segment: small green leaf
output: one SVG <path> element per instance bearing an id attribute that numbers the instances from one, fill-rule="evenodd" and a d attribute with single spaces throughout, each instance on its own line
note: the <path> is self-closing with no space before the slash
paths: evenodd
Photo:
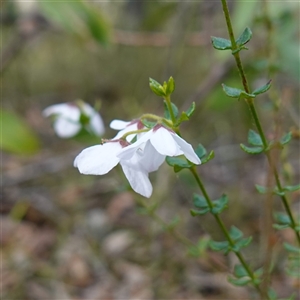
<path id="1" fill-rule="evenodd" d="M 252 240 L 252 236 L 250 236 L 250 237 L 242 239 L 237 241 L 235 245 L 237 248 L 237 250 L 233 250 L 237 252 L 241 250 L 240 249 L 249 245 L 250 244 Z"/>
<path id="2" fill-rule="evenodd" d="M 272 227 L 275 229 L 280 230 L 281 230 L 291 227 L 289 225 L 275 224 L 274 223 Z"/>
<path id="3" fill-rule="evenodd" d="M 268 292 L 268 296 L 270 300 L 276 300 L 277 299 L 277 295 L 276 291 L 272 288 L 269 288 Z"/>
<path id="4" fill-rule="evenodd" d="M 206 200 L 203 196 L 196 194 L 194 194 L 193 197 L 193 203 L 195 207 L 200 208 L 207 208 L 208 206 L 208 204 Z"/>
<path id="5" fill-rule="evenodd" d="M 242 33 L 238 38 L 236 41 L 237 45 L 240 46 L 244 45 L 248 42 L 249 42 L 252 36 L 252 32 L 250 28 L 246 27 L 244 31 Z"/>
<path id="6" fill-rule="evenodd" d="M 285 249 L 290 252 L 300 254 L 300 248 L 298 247 L 296 247 L 288 243 L 284 242 L 283 244 Z"/>
<path id="7" fill-rule="evenodd" d="M 290 142 L 292 138 L 292 132 L 288 132 L 288 133 L 282 136 L 280 140 L 280 144 L 283 145 L 284 145 Z"/>
<path id="8" fill-rule="evenodd" d="M 269 90 L 271 86 L 271 81 L 273 80 L 268 81 L 265 85 L 264 85 L 256 89 L 251 93 L 255 95 L 256 95 L 264 93 Z"/>
<path id="9" fill-rule="evenodd" d="M 204 208 L 206 209 L 198 210 L 190 210 L 191 215 L 194 217 L 194 216 L 203 215 L 209 212 L 209 208 Z"/>
<path id="10" fill-rule="evenodd" d="M 178 126 L 184 121 L 188 121 L 189 119 L 189 118 L 186 113 L 187 112 L 182 112 L 180 116 L 177 120 L 176 122 L 176 126 Z"/>
<path id="11" fill-rule="evenodd" d="M 235 226 L 231 226 L 229 233 L 229 234 L 234 241 L 238 240 L 238 239 L 242 238 L 243 234 L 243 232 L 236 227 Z"/>
<path id="12" fill-rule="evenodd" d="M 236 279 L 229 277 L 228 279 L 230 283 L 234 284 L 232 285 L 240 286 L 244 286 L 248 284 L 250 281 L 251 283 L 251 278 L 247 277 L 243 277 L 243 278 Z"/>
<path id="13" fill-rule="evenodd" d="M 211 39 L 213 47 L 218 50 L 225 50 L 232 49 L 232 46 L 230 40 L 222 38 L 212 36 Z"/>
<path id="14" fill-rule="evenodd" d="M 175 83 L 173 77 L 171 76 L 168 81 L 166 89 L 166 94 L 168 95 L 172 94 L 175 89 Z"/>
<path id="15" fill-rule="evenodd" d="M 268 190 L 266 187 L 258 185 L 257 183 L 255 186 L 257 191 L 261 194 L 265 194 L 269 191 Z"/>
<path id="16" fill-rule="evenodd" d="M 210 152 L 206 157 L 201 160 L 201 164 L 204 164 L 208 162 L 213 159 L 215 155 L 213 150 L 211 151 Z"/>
<path id="17" fill-rule="evenodd" d="M 215 251 L 223 251 L 221 250 L 225 251 L 229 249 L 229 243 L 228 241 L 224 241 L 220 242 L 214 241 L 211 240 L 209 243 L 210 248 Z"/>
<path id="18" fill-rule="evenodd" d="M 248 276 L 248 274 L 245 268 L 241 265 L 235 265 L 234 270 L 234 274 L 237 278 L 241 278 L 243 277 Z"/>
<path id="19" fill-rule="evenodd" d="M 284 196 L 285 195 L 285 191 L 283 190 L 278 190 L 278 188 L 276 187 L 273 192 L 275 192 L 273 193 L 279 196 Z"/>
<path id="20" fill-rule="evenodd" d="M 164 89 L 162 85 L 153 79 L 151 78 L 149 78 L 149 85 L 151 89 L 156 95 L 164 97 L 165 96 L 166 96 L 165 90 Z"/>
<path id="21" fill-rule="evenodd" d="M 260 268 L 254 271 L 254 276 L 258 278 L 262 276 L 263 274 L 263 268 Z"/>
<path id="22" fill-rule="evenodd" d="M 243 145 L 245 144 L 240 144 L 241 149 L 245 152 L 249 154 L 258 154 L 263 152 L 264 150 L 264 148 L 262 147 L 250 147 Z"/>
<path id="23" fill-rule="evenodd" d="M 191 117 L 194 112 L 196 107 L 195 103 L 194 101 L 188 109 L 187 109 L 186 113 L 189 118 Z"/>
<path id="24" fill-rule="evenodd" d="M 290 219 L 289 216 L 282 212 L 276 212 L 275 214 L 274 212 L 274 217 L 276 221 L 280 223 L 282 225 L 289 225 L 290 227 L 291 221 Z"/>
<path id="25" fill-rule="evenodd" d="M 189 254 L 195 257 L 200 257 L 204 255 L 205 255 L 206 252 L 208 247 L 209 241 L 210 239 L 208 237 L 204 236 L 203 238 L 200 238 L 196 245 L 196 246 L 189 247 Z"/>
<path id="26" fill-rule="evenodd" d="M 250 129 L 248 133 L 248 143 L 255 146 L 263 146 L 263 143 L 261 138 L 259 134 L 254 131 L 255 130 Z"/>
<path id="27" fill-rule="evenodd" d="M 290 192 L 294 192 L 300 190 L 300 184 L 296 184 L 298 185 L 288 185 L 283 188 L 285 191 Z"/>
<path id="28" fill-rule="evenodd" d="M 195 150 L 195 151 L 197 155 L 200 159 L 204 157 L 207 153 L 206 149 L 205 148 L 202 144 L 199 144 Z"/>
<path id="29" fill-rule="evenodd" d="M 228 207 L 228 197 L 224 194 L 218 199 L 213 201 L 213 206 L 214 206 L 211 211 L 212 214 L 218 214 L 222 212 L 222 211 Z"/>
<path id="30" fill-rule="evenodd" d="M 166 157 L 166 160 L 167 164 L 173 167 L 174 167 L 175 174 L 176 173 L 180 171 L 185 168 L 189 168 L 193 166 L 193 164 L 187 161 L 185 158 L 181 157 Z"/>
<path id="31" fill-rule="evenodd" d="M 164 100 L 164 117 L 167 119 L 171 120 L 171 116 L 168 108 L 166 100 Z M 171 105 L 175 118 L 177 118 L 179 114 L 179 111 L 177 107 L 174 103 L 171 102 Z"/>
<path id="32" fill-rule="evenodd" d="M 246 92 L 240 89 L 234 88 L 227 86 L 224 84 L 222 84 L 223 89 L 226 95 L 232 98 L 238 98 L 236 99 L 244 98 L 248 99 L 251 98 L 255 98 L 255 95 L 246 93 Z"/>
<path id="33" fill-rule="evenodd" d="M 168 223 L 165 229 L 168 230 L 174 229 L 179 223 L 180 222 L 180 218 L 179 216 L 175 216 L 171 221 L 169 224 Z"/>
<path id="34" fill-rule="evenodd" d="M 224 84 L 222 84 L 223 89 L 226 95 L 233 98 L 239 98 L 241 94 L 243 91 L 240 89 L 234 88 L 227 86 Z"/>

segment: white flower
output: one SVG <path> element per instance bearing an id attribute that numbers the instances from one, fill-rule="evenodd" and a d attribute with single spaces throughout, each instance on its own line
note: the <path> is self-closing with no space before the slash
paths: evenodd
<path id="1" fill-rule="evenodd" d="M 120 130 L 116 136 L 112 139 L 117 139 L 122 138 L 123 135 L 129 132 L 139 130 L 144 128 L 144 127 L 143 123 L 139 120 L 134 120 L 130 122 L 128 122 L 115 119 L 117 120 L 113 120 L 110 124 L 110 128 L 117 130 Z M 131 134 L 126 137 L 127 142 L 128 141 L 131 141 L 135 136 L 139 137 L 143 134 L 141 133 L 137 134 Z"/>
<path id="2" fill-rule="evenodd" d="M 53 126 L 56 133 L 59 137 L 64 138 L 68 138 L 76 135 L 81 129 L 83 127 L 94 134 L 100 136 L 105 132 L 103 121 L 99 114 L 88 104 L 81 101 L 79 102 L 73 103 L 65 103 L 53 105 L 48 107 L 42 112 L 45 117 L 53 116 L 55 117 Z"/>
<path id="3" fill-rule="evenodd" d="M 159 157 L 156 155 L 167 156 L 175 156 L 184 155 L 187 159 L 195 164 L 202 164 L 199 158 L 193 149 L 192 146 L 174 132 L 172 130 L 168 129 L 161 125 L 156 125 L 156 126 L 139 138 L 136 142 L 129 146 L 123 149 L 118 155 L 122 160 L 127 160 L 131 158 L 135 153 L 141 149 L 144 153 L 142 159 L 144 165 L 149 165 L 153 164 L 151 168 L 156 169 L 158 164 L 154 158 Z M 147 167 L 148 172 L 150 172 L 151 166 Z"/>
<path id="4" fill-rule="evenodd" d="M 73 165 L 77 167 L 82 174 L 99 175 L 103 175 L 107 173 L 119 163 L 121 166 L 126 177 L 134 191 L 148 198 L 152 195 L 152 186 L 148 177 L 149 173 L 157 170 L 164 161 L 166 156 L 172 156 L 185 155 L 187 159 L 196 164 L 201 164 L 200 160 L 194 151 L 192 146 L 172 131 L 160 125 L 156 125 L 155 127 L 142 135 L 138 137 L 137 141 L 131 144 L 124 140 L 114 139 L 103 144 L 90 147 L 82 151 L 76 158 Z M 116 120 L 110 126 L 121 130 L 117 135 L 122 136 L 127 132 L 132 131 L 131 127 L 129 131 L 127 127 L 134 126 L 138 129 L 138 126 L 136 122 L 133 123 Z"/>
<path id="5" fill-rule="evenodd" d="M 138 151 L 128 160 L 122 160 L 117 155 L 127 143 L 120 140 L 113 140 L 103 144 L 90 147 L 82 151 L 76 158 L 73 165 L 79 169 L 80 173 L 88 175 L 103 175 L 107 173 L 119 163 L 122 167 L 123 171 L 133 190 L 142 195 L 149 198 L 152 193 L 152 186 L 147 174 L 149 173 L 140 160 L 142 153 Z"/>

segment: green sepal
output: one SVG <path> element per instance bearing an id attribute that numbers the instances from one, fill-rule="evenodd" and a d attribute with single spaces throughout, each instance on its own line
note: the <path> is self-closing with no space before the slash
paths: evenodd
<path id="1" fill-rule="evenodd" d="M 204 164 L 208 162 L 213 159 L 215 155 L 213 150 L 210 151 L 210 152 L 206 157 L 201 160 L 201 164 Z"/>
<path id="2" fill-rule="evenodd" d="M 290 142 L 292 138 L 292 132 L 288 132 L 288 133 L 282 136 L 280 140 L 280 144 L 283 145 L 284 145 Z"/>
<path id="3" fill-rule="evenodd" d="M 165 89 L 166 93 L 167 96 L 171 95 L 175 89 L 175 83 L 173 78 L 172 75 L 169 79 Z"/>
<path id="4" fill-rule="evenodd" d="M 190 168 L 194 165 L 185 159 L 186 158 L 180 157 L 171 157 L 167 156 L 166 159 L 167 164 L 174 168 L 175 174 L 183 169 L 188 168 Z"/>
<path id="5" fill-rule="evenodd" d="M 220 242 L 210 240 L 212 241 L 209 242 L 209 246 L 212 250 L 217 251 L 225 251 L 227 252 L 229 248 L 229 243 L 228 241 L 224 241 Z"/>
<path id="6" fill-rule="evenodd" d="M 165 95 L 166 97 L 166 93 L 165 90 L 162 85 L 153 79 L 151 78 L 149 78 L 149 84 L 150 88 L 156 95 L 164 97 Z"/>
<path id="7" fill-rule="evenodd" d="M 232 49 L 231 41 L 227 39 L 216 37 L 212 36 L 211 39 L 213 47 L 218 50 L 228 50 Z"/>
<path id="8" fill-rule="evenodd" d="M 248 274 L 245 268 L 241 265 L 235 265 L 234 268 L 234 274 L 237 278 L 241 278 L 247 276 L 248 276 Z"/>
<path id="9" fill-rule="evenodd" d="M 231 226 L 229 233 L 230 237 L 235 241 L 238 240 L 243 237 L 243 232 L 236 227 L 235 226 Z"/>
<path id="10" fill-rule="evenodd" d="M 240 46 L 244 45 L 249 42 L 252 36 L 252 32 L 250 28 L 248 27 L 246 27 L 242 33 L 236 40 L 237 47 L 238 46 Z"/>
<path id="11" fill-rule="evenodd" d="M 263 152 L 264 150 L 264 148 L 262 147 L 256 146 L 258 147 L 249 147 L 243 144 L 240 144 L 240 148 L 245 152 L 249 154 L 258 154 Z"/>
<path id="12" fill-rule="evenodd" d="M 150 128 L 148 129 L 152 129 L 157 123 L 158 122 L 147 121 L 149 120 L 143 119 L 141 121 L 145 127 Z"/>
<path id="13" fill-rule="evenodd" d="M 200 159 L 204 157 L 207 153 L 206 149 L 205 148 L 202 144 L 198 144 L 197 149 L 196 147 L 195 152 Z"/>
<path id="14" fill-rule="evenodd" d="M 257 184 L 256 183 L 255 187 L 257 191 L 261 194 L 266 194 L 268 192 L 268 188 Z"/>
<path id="15" fill-rule="evenodd" d="M 164 100 L 164 117 L 167 119 L 171 120 L 171 116 L 169 111 L 168 108 L 166 100 Z M 179 114 L 179 111 L 177 107 L 174 103 L 171 102 L 171 105 L 175 118 L 177 118 Z"/>
<path id="16" fill-rule="evenodd" d="M 286 250 L 293 253 L 300 254 L 300 248 L 298 247 L 296 247 L 288 243 L 284 242 L 283 245 Z"/>
<path id="17" fill-rule="evenodd" d="M 259 134 L 254 131 L 255 130 L 250 129 L 248 133 L 248 143 L 255 146 L 263 146 L 263 143 L 261 138 Z"/>
<path id="18" fill-rule="evenodd" d="M 193 217 L 200 215 L 203 215 L 209 212 L 211 210 L 208 208 L 204 208 L 206 209 L 199 210 L 195 210 L 191 209 L 190 212 Z"/>
<path id="19" fill-rule="evenodd" d="M 211 213 L 214 214 L 218 214 L 220 213 L 228 207 L 228 197 L 224 194 L 218 199 L 213 201 L 213 208 L 211 209 Z"/>
<path id="20" fill-rule="evenodd" d="M 232 98 L 238 98 L 236 99 L 244 98 L 248 99 L 253 98 L 255 98 L 255 96 L 254 94 L 250 94 L 240 89 L 234 88 L 227 86 L 224 84 L 222 84 L 223 89 L 226 95 Z"/>
<path id="21" fill-rule="evenodd" d="M 269 81 L 264 85 L 256 89 L 251 93 L 255 95 L 256 95 L 264 93 L 270 89 L 272 80 Z"/>
<path id="22" fill-rule="evenodd" d="M 275 212 L 274 215 L 274 219 L 281 225 L 286 225 L 290 226 L 291 225 L 291 221 L 289 216 L 282 212 Z"/>
<path id="23" fill-rule="evenodd" d="M 206 200 L 203 196 L 196 194 L 194 194 L 193 197 L 193 203 L 196 208 L 205 208 L 209 207 L 209 206 Z"/>
<path id="24" fill-rule="evenodd" d="M 188 117 L 190 118 L 194 112 L 196 107 L 195 102 L 193 102 L 190 107 L 185 111 L 187 112 L 185 112 Z"/>
<path id="25" fill-rule="evenodd" d="M 299 190 L 300 190 L 300 184 L 292 186 L 286 186 L 282 189 L 285 191 L 292 192 Z"/>
<path id="26" fill-rule="evenodd" d="M 228 277 L 228 281 L 234 285 L 239 286 L 244 286 L 251 282 L 251 278 L 249 277 L 245 277 L 236 279 L 231 277 Z"/>

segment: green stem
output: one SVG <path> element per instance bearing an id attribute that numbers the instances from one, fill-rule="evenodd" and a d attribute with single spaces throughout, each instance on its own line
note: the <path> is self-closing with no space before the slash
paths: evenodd
<path id="1" fill-rule="evenodd" d="M 208 194 L 196 170 L 195 166 L 189 169 L 193 175 L 200 189 L 208 204 L 211 210 L 213 207 L 213 203 Z M 241 264 L 242 264 L 252 281 L 253 286 L 254 286 L 260 295 L 262 295 L 259 285 L 255 282 L 255 277 L 253 273 L 240 252 L 241 251 L 236 251 L 233 253 L 235 253 Z M 224 224 L 222 220 L 219 215 L 215 214 L 213 214 L 214 217 L 231 247 L 233 247 L 235 244 Z"/>
<path id="2" fill-rule="evenodd" d="M 122 139 L 126 139 L 127 136 L 134 134 L 136 134 L 144 132 L 147 132 L 151 129 L 146 128 L 148 129 L 143 129 L 130 131 L 124 134 L 121 138 Z"/>
<path id="3" fill-rule="evenodd" d="M 248 83 L 243 67 L 240 57 L 239 52 L 235 50 L 237 50 L 237 45 L 235 41 L 235 37 L 233 31 L 228 8 L 226 0 L 221 0 L 224 14 L 231 43 L 233 55 L 235 59 L 236 63 L 242 82 L 244 88 L 247 93 L 250 93 L 250 91 Z M 269 166 L 273 169 L 273 172 L 278 190 L 282 192 L 282 185 L 279 178 L 276 168 L 273 163 L 270 155 L 267 149 L 268 145 L 265 135 L 254 104 L 253 99 L 245 99 L 249 107 L 251 114 L 263 143 L 265 153 L 268 159 Z M 289 216 L 291 221 L 292 227 L 296 235 L 297 239 L 300 245 L 300 235 L 295 228 L 296 224 L 287 200 L 284 194 L 281 198 L 285 209 Z"/>
<path id="4" fill-rule="evenodd" d="M 176 123 L 176 119 L 172 108 L 170 96 L 166 96 L 165 98 L 166 102 L 170 115 L 171 119 L 174 125 Z"/>

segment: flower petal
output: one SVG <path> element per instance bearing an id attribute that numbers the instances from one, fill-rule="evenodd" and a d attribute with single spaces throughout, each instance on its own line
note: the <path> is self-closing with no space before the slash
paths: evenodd
<path id="1" fill-rule="evenodd" d="M 85 149 L 76 157 L 74 162 L 74 166 L 78 168 L 80 173 L 89 175 L 102 175 L 107 173 L 114 167 L 119 163 L 120 159 L 116 155 L 123 147 L 117 142 L 107 142 L 106 144 L 93 146 Z"/>
<path id="2" fill-rule="evenodd" d="M 160 127 L 152 134 L 150 139 L 151 143 L 158 152 L 163 155 L 170 156 L 174 156 L 181 155 L 182 153 L 179 147 L 173 138 L 169 130 L 165 129 L 164 127 Z"/>
<path id="3" fill-rule="evenodd" d="M 129 159 L 132 157 L 139 147 L 141 147 L 143 143 L 147 142 L 150 138 L 152 134 L 153 130 L 150 130 L 143 135 L 134 143 L 122 149 L 118 155 L 119 158 L 122 159 Z"/>
<path id="4" fill-rule="evenodd" d="M 189 160 L 195 164 L 201 164 L 201 161 L 190 144 L 176 134 L 172 134 L 172 135 L 175 140 L 180 147 L 183 152 L 184 156 Z"/>
<path id="5" fill-rule="evenodd" d="M 112 121 L 109 126 L 110 126 L 110 128 L 117 130 L 121 130 L 125 128 L 126 126 L 130 124 L 130 122 L 123 121 L 121 120 L 116 119 Z"/>
<path id="6" fill-rule="evenodd" d="M 62 118 L 58 118 L 53 124 L 54 130 L 59 137 L 64 138 L 69 138 L 76 135 L 80 130 L 81 129 L 81 125 L 79 123 L 73 122 L 67 119 Z"/>
<path id="7" fill-rule="evenodd" d="M 127 165 L 123 165 L 121 161 L 120 163 L 121 165 L 124 173 L 132 188 L 135 192 L 140 194 L 145 197 L 149 198 L 151 196 L 153 188 L 151 183 L 148 177 L 148 173 L 145 172 L 141 170 L 137 170 L 132 168 Z"/>
<path id="8" fill-rule="evenodd" d="M 101 117 L 98 113 L 95 112 L 91 118 L 90 121 L 90 127 L 93 132 L 94 133 L 99 136 L 103 135 L 105 131 L 105 129 L 103 121 Z"/>
<path id="9" fill-rule="evenodd" d="M 79 108 L 75 105 L 71 103 L 64 103 L 60 104 L 56 104 L 48 107 L 43 111 L 43 115 L 46 117 L 50 116 L 51 115 L 57 115 L 66 119 L 68 119 L 74 121 L 79 121 L 80 116 L 80 112 Z"/>
<path id="10" fill-rule="evenodd" d="M 156 150 L 150 142 L 151 141 L 147 141 L 145 145 L 143 150 L 139 151 L 137 151 L 137 155 L 139 156 L 139 162 L 143 169 L 147 171 L 148 173 L 153 172 L 158 170 L 158 169 L 164 161 L 165 159 L 165 155 L 162 155 L 156 151 Z"/>

